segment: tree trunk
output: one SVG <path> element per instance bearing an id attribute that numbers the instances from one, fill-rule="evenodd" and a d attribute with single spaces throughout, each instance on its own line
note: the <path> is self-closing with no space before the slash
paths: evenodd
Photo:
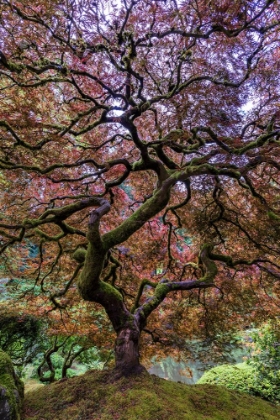
<path id="1" fill-rule="evenodd" d="M 115 346 L 115 355 L 116 369 L 121 375 L 128 376 L 131 374 L 138 374 L 146 369 L 140 364 L 139 359 L 139 346 L 140 330 L 134 327 L 126 326 L 119 331 L 117 335 Z"/>

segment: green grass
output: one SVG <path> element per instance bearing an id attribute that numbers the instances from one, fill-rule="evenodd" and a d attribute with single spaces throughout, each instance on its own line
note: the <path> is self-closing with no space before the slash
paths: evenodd
<path id="1" fill-rule="evenodd" d="M 258 398 L 213 385 L 198 385 L 192 386 L 168 381 L 146 373 L 136 376 L 114 380 L 112 371 L 90 371 L 83 375 L 42 387 L 26 394 L 23 419 L 28 420 L 195 420 L 275 420 L 280 419 L 279 408 Z"/>

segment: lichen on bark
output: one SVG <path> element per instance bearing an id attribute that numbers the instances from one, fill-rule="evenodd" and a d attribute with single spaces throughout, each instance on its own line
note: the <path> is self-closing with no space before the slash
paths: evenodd
<path id="1" fill-rule="evenodd" d="M 212 283 L 214 279 L 218 272 L 218 270 L 215 262 L 211 258 L 210 254 L 213 249 L 213 245 L 211 244 L 204 244 L 201 248 L 201 250 L 199 256 L 199 265 L 200 263 L 202 269 L 203 275 L 199 280 L 200 282 L 211 283 Z"/>
<path id="2" fill-rule="evenodd" d="M 24 386 L 21 380 L 16 376 L 10 357 L 4 352 L 0 349 L 0 416 L 1 420 L 20 420 L 21 416 L 20 415 L 24 393 Z"/>

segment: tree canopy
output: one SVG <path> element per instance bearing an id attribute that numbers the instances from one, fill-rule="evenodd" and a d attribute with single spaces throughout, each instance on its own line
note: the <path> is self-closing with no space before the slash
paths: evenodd
<path id="1" fill-rule="evenodd" d="M 31 291 L 25 291 L 25 300 L 30 307 L 37 302 L 37 311 L 65 311 L 77 321 L 79 298 L 103 306 L 117 336 L 115 347 L 117 367 L 123 372 L 140 369 L 138 344 L 141 331 L 152 345 L 145 348 L 149 358 L 161 345 L 175 343 L 184 347 L 186 337 L 214 336 L 218 331 L 243 326 L 262 319 L 279 315 L 280 246 L 279 157 L 280 131 L 279 41 L 280 7 L 278 0 L 242 1 L 182 0 L 52 1 L 50 5 L 41 0 L 31 3 L 25 0 L 0 0 L 0 133 L 1 139 L 0 162 L 0 229 L 1 255 L 6 277 L 33 280 Z M 103 316 L 102 322 L 92 321 L 97 333 L 105 321 Z"/>

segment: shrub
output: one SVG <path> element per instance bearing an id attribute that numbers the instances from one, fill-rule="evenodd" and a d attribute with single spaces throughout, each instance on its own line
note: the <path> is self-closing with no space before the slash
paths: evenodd
<path id="1" fill-rule="evenodd" d="M 254 395 L 256 395 L 255 388 L 255 371 L 253 367 L 245 363 L 234 365 L 222 365 L 215 367 L 204 373 L 204 374 L 199 380 L 196 384 L 212 384 L 224 386 L 229 389 L 236 390 Z"/>
<path id="2" fill-rule="evenodd" d="M 196 384 L 213 384 L 225 387 L 232 390 L 236 390 L 260 397 L 268 401 L 278 404 L 280 403 L 280 370 L 275 372 L 271 370 L 265 371 L 263 365 L 251 364 L 251 361 L 250 364 L 243 363 L 235 365 L 221 365 L 211 369 L 205 373 Z"/>

